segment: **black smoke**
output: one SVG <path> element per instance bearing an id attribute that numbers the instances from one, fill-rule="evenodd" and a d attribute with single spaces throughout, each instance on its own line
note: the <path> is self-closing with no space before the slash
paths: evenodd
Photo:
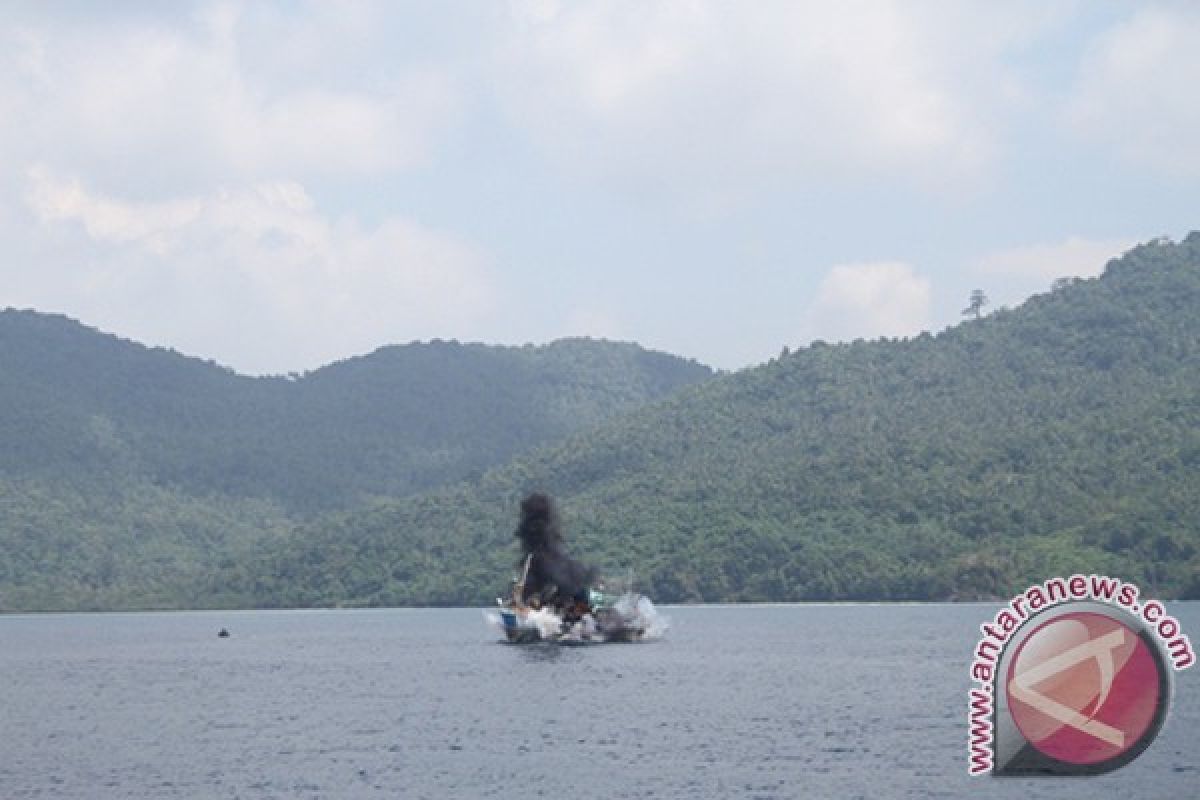
<path id="1" fill-rule="evenodd" d="M 546 605 L 561 606 L 579 600 L 585 600 L 588 588 L 595 582 L 596 574 L 594 570 L 569 557 L 565 552 L 560 519 L 553 499 L 543 493 L 532 493 L 521 502 L 520 521 L 515 533 L 522 549 L 522 556 L 518 563 L 518 569 L 523 570 L 527 558 L 531 557 L 522 598 L 526 602 L 536 598 Z"/>

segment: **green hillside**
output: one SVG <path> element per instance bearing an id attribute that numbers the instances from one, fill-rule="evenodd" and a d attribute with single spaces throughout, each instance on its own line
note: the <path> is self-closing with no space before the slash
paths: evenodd
<path id="1" fill-rule="evenodd" d="M 167 350 L 153 349 L 93 330 L 65 317 L 9 310 L 0 315 L 0 608 L 112 608 L 210 605 L 245 602 L 208 589 L 211 573 L 229 574 L 316 512 L 359 507 L 379 497 L 398 497 L 474 476 L 533 448 L 574 433 L 711 376 L 703 365 L 626 344 L 572 338 L 539 347 L 498 347 L 442 341 L 388 347 L 299 376 L 253 378 Z"/>
<path id="2" fill-rule="evenodd" d="M 188 493 L 272 499 L 293 510 L 341 508 L 375 496 L 396 496 L 467 478 L 536 446 L 580 430 L 712 375 L 706 366 L 628 344 L 574 338 L 539 347 L 500 347 L 439 341 L 388 347 L 293 378 L 241 376 L 217 365 L 102 334 L 64 317 L 8 310 L 0 314 L 0 477 L 77 482 L 94 473 L 131 472 Z"/>
<path id="3" fill-rule="evenodd" d="M 1015 309 L 907 340 L 814 345 L 755 368 L 692 387 L 665 401 L 518 460 L 459 487 L 310 523 L 245 576 L 216 574 L 213 585 L 266 605 L 485 603 L 502 589 L 515 557 L 510 536 L 520 495 L 536 487 L 560 498 L 575 554 L 606 567 L 637 567 L 644 589 L 667 601 L 976 598 L 1003 595 L 1053 574 L 1097 570 L 1133 580 L 1163 597 L 1200 596 L 1200 233 L 1181 241 L 1145 244 L 1109 264 L 1101 278 L 1067 282 Z"/>

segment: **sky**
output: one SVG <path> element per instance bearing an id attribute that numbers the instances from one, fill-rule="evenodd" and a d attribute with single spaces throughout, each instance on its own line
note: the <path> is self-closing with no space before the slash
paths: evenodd
<path id="1" fill-rule="evenodd" d="M 1063 276 L 1092 276 L 1134 243 L 1200 229 L 1200 5 L 1184 3 L 874 1 L 786 2 L 348 2 L 162 3 L 16 2 L 0 4 L 0 306 L 61 313 L 120 336 L 213 360 L 250 375 L 301 372 L 384 345 L 436 338 L 520 345 L 579 335 L 634 341 L 732 371 L 821 340 L 909 336 L 958 323 L 973 288 L 985 291 L 990 309 L 1015 306 Z"/>

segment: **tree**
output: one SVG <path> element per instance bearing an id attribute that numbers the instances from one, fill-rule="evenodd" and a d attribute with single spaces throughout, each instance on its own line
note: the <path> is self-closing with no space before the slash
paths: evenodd
<path id="1" fill-rule="evenodd" d="M 980 289 L 974 289 L 971 294 L 968 307 L 962 311 L 963 316 L 973 314 L 977 320 L 980 318 L 982 308 L 988 301 L 984 292 Z"/>

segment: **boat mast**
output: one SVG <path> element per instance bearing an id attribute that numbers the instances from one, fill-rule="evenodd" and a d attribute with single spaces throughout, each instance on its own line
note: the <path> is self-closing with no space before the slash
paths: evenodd
<path id="1" fill-rule="evenodd" d="M 523 598 L 524 590 L 533 555 L 531 552 L 526 558 L 520 580 L 514 585 L 513 594 L 513 603 L 515 607 L 524 607 Z"/>

